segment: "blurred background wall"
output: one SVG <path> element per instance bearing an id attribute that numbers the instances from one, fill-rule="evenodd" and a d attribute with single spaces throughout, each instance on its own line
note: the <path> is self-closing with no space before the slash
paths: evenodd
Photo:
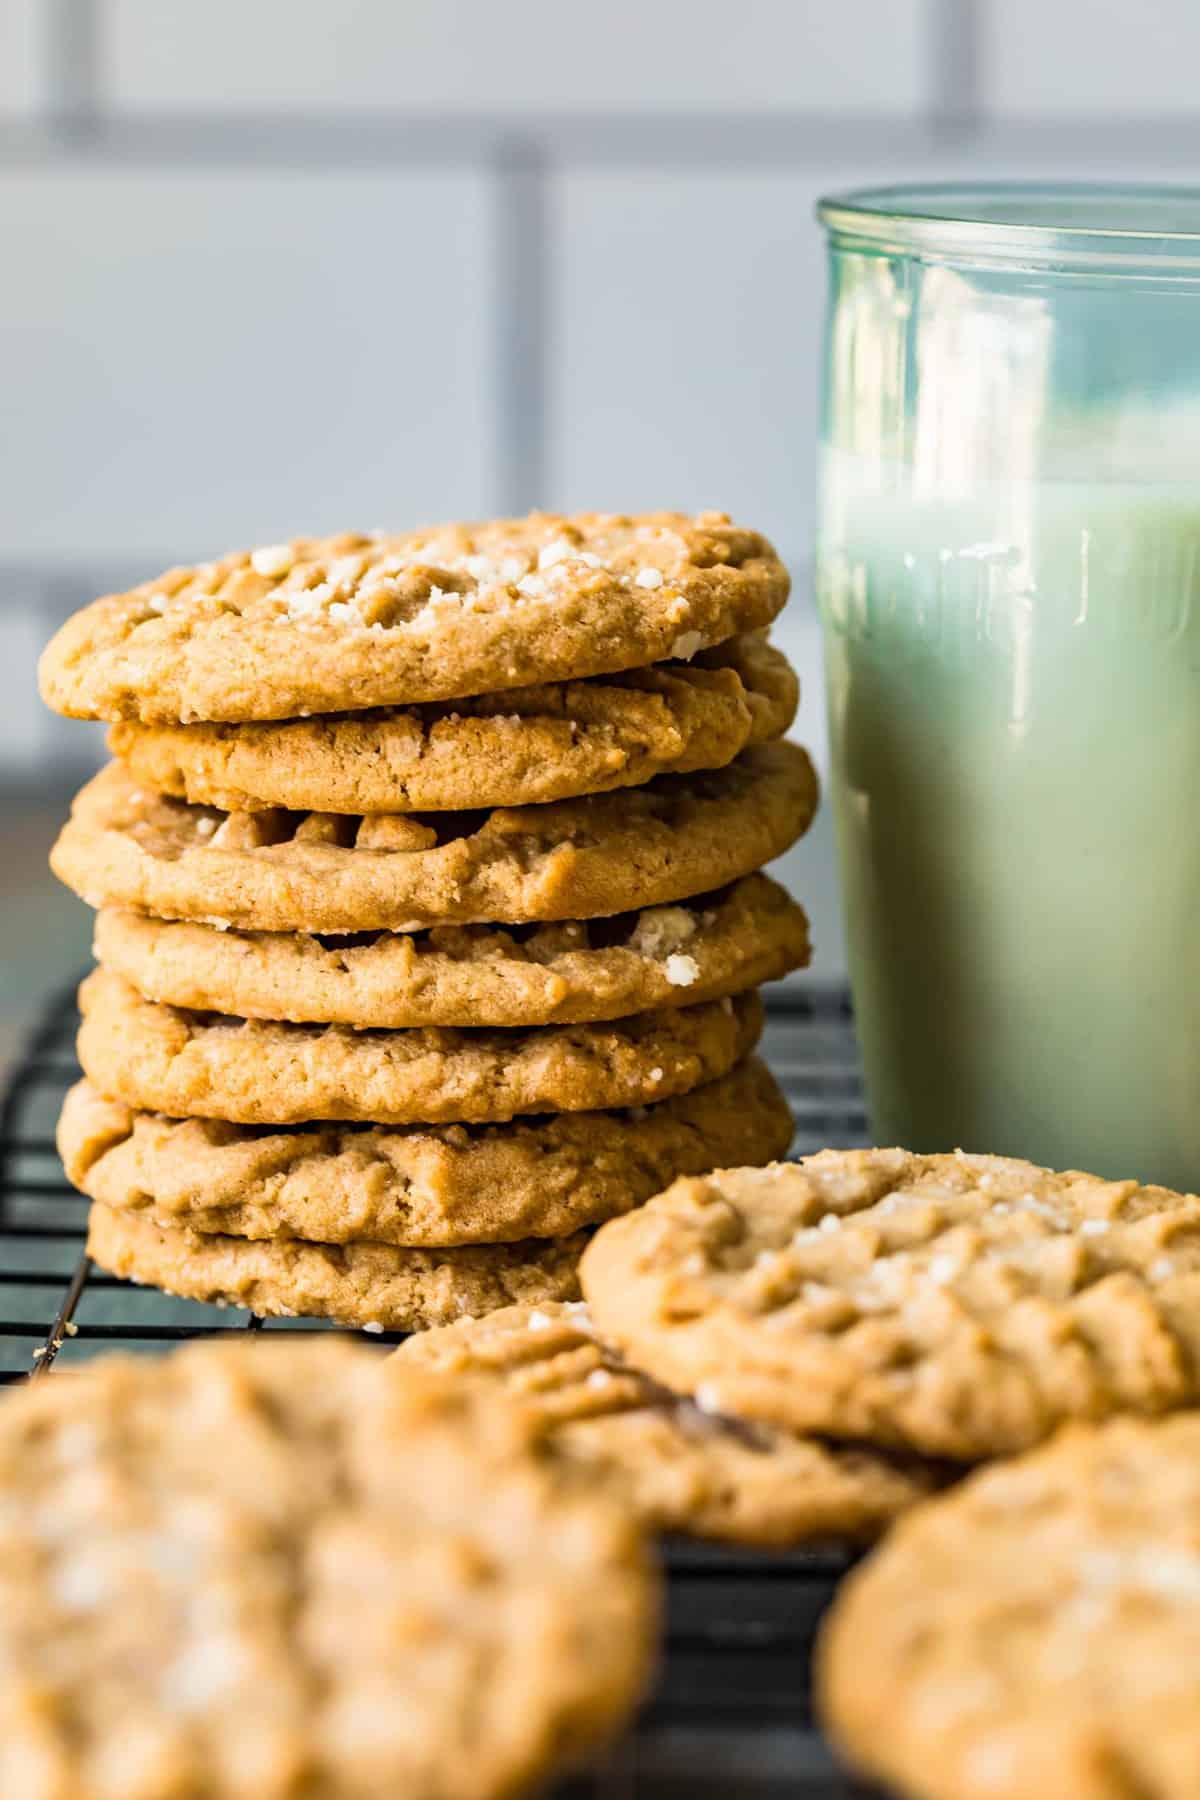
<path id="1" fill-rule="evenodd" d="M 456 0 L 0 0 L 0 932 L 0 1057 L 40 993 L 85 958 L 87 917 L 44 873 L 45 851 L 71 791 L 102 755 L 102 733 L 46 715 L 34 693 L 34 655 L 56 624 L 85 598 L 188 559 L 296 533 L 548 507 L 723 506 L 768 531 L 793 566 L 797 594 L 780 634 L 805 679 L 802 733 L 822 753 L 819 653 L 807 589 L 824 254 L 811 209 L 822 190 L 867 181 L 998 175 L 1190 180 L 1200 177 L 1198 0 Z M 818 977 L 841 970 L 827 821 L 788 863 L 787 875 L 814 915 Z"/>

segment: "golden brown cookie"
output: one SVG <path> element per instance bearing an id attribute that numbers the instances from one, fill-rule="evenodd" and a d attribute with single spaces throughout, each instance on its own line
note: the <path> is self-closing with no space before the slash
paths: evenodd
<path id="1" fill-rule="evenodd" d="M 947 1496 L 911 1513 L 845 1584 L 825 1627 L 818 1660 L 822 1712 L 837 1741 L 857 1763 L 898 1793 L 934 1800 L 1195 1800 L 1200 1757 L 1200 1415 L 1189 1413 L 1154 1422 L 1126 1420 L 1070 1429 L 1032 1454 L 980 1471 Z"/>
<path id="2" fill-rule="evenodd" d="M 669 663 L 605 678 L 528 688 L 433 705 L 253 724 L 145 725 L 131 720 L 112 727 L 108 743 L 140 786 L 235 812 L 279 808 L 350 813 L 456 810 L 537 803 L 642 784 L 659 774 L 722 767 L 748 745 L 780 737 L 794 720 L 799 685 L 785 658 L 755 633 L 701 654 L 695 665 Z"/>
<path id="3" fill-rule="evenodd" d="M 302 1342 L 195 1344 L 161 1360 L 111 1357 L 8 1393 L 0 1407 L 0 1719 L 0 1790 L 11 1800 L 71 1795 L 81 1800 L 257 1800 L 305 1794 L 325 1800 L 503 1800 L 591 1750 L 622 1725 L 644 1687 L 656 1632 L 656 1587 L 635 1527 L 619 1507 L 586 1492 L 538 1442 L 528 1420 L 494 1391 L 410 1370 L 331 1336 Z"/>
<path id="4" fill-rule="evenodd" d="M 1061 1423 L 1126 1411 L 1153 1414 L 1196 1404 L 1200 1394 L 1200 1198 L 1074 1172 L 1058 1174 L 1018 1160 L 976 1155 L 918 1156 L 899 1150 L 822 1152 L 795 1165 L 732 1171 L 677 1183 L 638 1214 L 600 1232 L 586 1258 L 581 1277 L 599 1329 L 655 1378 L 736 1416 L 967 1461 L 1034 1445 Z"/>
<path id="5" fill-rule="evenodd" d="M 325 1244 L 370 1240 L 405 1246 L 441 1246 L 561 1237 L 640 1204 L 681 1173 L 695 1173 L 728 1162 L 771 1158 L 786 1149 L 793 1127 L 786 1103 L 765 1065 L 752 1057 L 717 1082 L 648 1108 L 554 1115 L 494 1126 L 389 1127 L 333 1126 L 271 1130 L 199 1119 L 177 1121 L 104 1099 L 85 1081 L 70 1090 L 57 1135 L 69 1179 L 90 1197 L 128 1213 L 144 1213 L 168 1225 L 249 1238 L 299 1237 Z"/>
<path id="6" fill-rule="evenodd" d="M 248 1124 L 281 1124 L 339 1120 L 380 1124 L 505 1122 L 521 1115 L 630 1107 L 662 1101 L 725 1075 L 757 1043 L 763 1024 L 763 1006 L 756 992 L 691 1008 L 673 1008 L 612 1023 L 534 1028 L 529 1032 L 433 1029 L 361 1032 L 344 1026 L 312 1026 L 242 1020 L 145 1001 L 123 977 L 99 968 L 81 986 L 78 1055 L 85 1074 L 99 1090 L 134 1107 L 183 1117 L 196 1116 Z"/>
<path id="7" fill-rule="evenodd" d="M 671 777 L 619 793 L 478 814 L 370 815 L 222 813 L 150 794 L 136 785 L 120 764 L 109 765 L 81 791 L 50 858 L 55 873 L 91 905 L 117 904 L 172 918 L 259 930 L 316 932 L 403 931 L 435 924 L 581 919 L 673 902 L 733 881 L 780 854 L 809 826 L 817 801 L 816 776 L 802 748 L 782 742 L 749 750 L 725 770 Z"/>
<path id="8" fill-rule="evenodd" d="M 704 1413 L 691 1401 L 656 1386 L 598 1340 L 584 1305 L 519 1306 L 418 1334 L 396 1351 L 397 1360 L 492 1380 L 540 1414 L 558 1451 L 612 1484 L 650 1527 L 720 1540 L 776 1548 L 816 1542 L 864 1542 L 876 1537 L 903 1509 L 934 1490 L 938 1478 L 931 1466 L 889 1458 L 883 1453 L 760 1428 Z"/>
<path id="9" fill-rule="evenodd" d="M 164 921 L 126 910 L 105 907 L 96 920 L 95 954 L 144 993 L 165 1003 L 256 1018 L 391 1028 L 496 1026 L 521 1027 L 617 1018 L 666 1006 L 699 1004 L 778 978 L 809 961 L 808 925 L 802 909 L 771 878 L 756 873 L 715 894 L 606 919 L 549 923 L 514 929 L 485 925 L 435 927 L 415 935 L 376 933 L 327 940 L 303 934 L 226 931 L 185 921 Z"/>
<path id="10" fill-rule="evenodd" d="M 443 1248 L 406 1248 L 378 1242 L 322 1244 L 292 1238 L 250 1239 L 160 1224 L 151 1216 L 94 1203 L 88 1213 L 87 1253 L 100 1268 L 141 1285 L 151 1285 L 178 1297 L 244 1308 L 259 1316 L 315 1316 L 370 1330 L 416 1331 L 519 1302 L 539 1303 L 577 1297 L 577 1267 L 587 1234 L 500 1244 L 472 1244 Z"/>
<path id="11" fill-rule="evenodd" d="M 191 568 L 175 568 L 129 592 L 99 599 L 65 624 L 43 654 L 38 675 L 46 704 L 71 716 L 156 723 L 272 719 L 448 699 L 620 671 L 680 657 L 770 623 L 787 599 L 788 574 L 766 540 L 717 513 L 657 513 L 638 517 L 607 514 L 547 515 L 402 533 L 295 540 Z"/>

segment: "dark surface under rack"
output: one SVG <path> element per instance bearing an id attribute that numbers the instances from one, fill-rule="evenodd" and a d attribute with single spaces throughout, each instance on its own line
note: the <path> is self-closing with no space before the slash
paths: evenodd
<path id="1" fill-rule="evenodd" d="M 660 1683 L 635 1732 L 599 1770 L 561 1790 L 561 1800 L 775 1800 L 864 1800 L 867 1792 L 838 1771 L 812 1722 L 809 1706 L 809 1659 L 814 1630 L 847 1560 L 838 1554 L 808 1553 L 769 1557 L 674 1543 L 668 1550 L 669 1586 L 666 1648 Z M 77 1021 L 73 988 L 50 1005 L 9 1083 L 0 1112 L 0 1383 L 13 1383 L 114 1346 L 148 1353 L 181 1339 L 249 1330 L 321 1330 L 320 1321 L 259 1320 L 131 1286 L 92 1269 L 82 1252 L 86 1201 L 67 1185 L 54 1148 L 54 1126 L 64 1092 L 77 1075 L 73 1044 Z M 868 1141 L 849 1002 L 841 989 L 792 989 L 770 994 L 764 1049 L 792 1104 L 797 1124 L 793 1153 Z"/>

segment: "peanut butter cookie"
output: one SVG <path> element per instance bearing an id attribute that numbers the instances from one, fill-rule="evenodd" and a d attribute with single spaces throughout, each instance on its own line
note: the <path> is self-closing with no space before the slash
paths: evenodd
<path id="1" fill-rule="evenodd" d="M 656 513 L 638 517 L 608 514 L 550 515 L 401 533 L 302 539 L 168 572 L 128 592 L 99 599 L 63 625 L 40 659 L 40 688 L 48 705 L 71 716 L 156 723 L 274 719 L 450 699 L 620 671 L 680 657 L 770 623 L 788 597 L 788 575 L 767 540 L 718 513 Z"/>
<path id="2" fill-rule="evenodd" d="M 498 1800 L 529 1789 L 607 1740 L 632 1711 L 646 1681 L 657 1620 L 656 1587 L 636 1527 L 618 1505 L 582 1489 L 514 1405 L 493 1390 L 408 1369 L 331 1336 L 305 1342 L 195 1344 L 161 1360 L 110 1357 L 9 1393 L 0 1406 L 0 1507 L 5 1521 L 0 1590 L 0 1789 L 12 1800 L 67 1794 L 88 1800 L 164 1800 L 165 1795 L 234 1800 L 307 1794 L 315 1799 Z"/>
<path id="3" fill-rule="evenodd" d="M 876 1537 L 903 1509 L 933 1491 L 938 1479 L 931 1466 L 889 1458 L 884 1453 L 762 1428 L 703 1412 L 695 1404 L 656 1385 L 598 1340 L 585 1307 L 577 1304 L 512 1307 L 408 1338 L 395 1354 L 399 1361 L 491 1379 L 539 1413 L 557 1450 L 615 1487 L 650 1527 L 736 1543 L 779 1548 L 817 1542 L 863 1542 Z"/>
<path id="4" fill-rule="evenodd" d="M 815 772 L 802 748 L 781 742 L 748 750 L 726 769 L 658 780 L 620 793 L 475 814 L 369 815 L 269 812 L 226 814 L 148 793 L 118 764 L 109 765 L 81 791 L 50 858 L 56 874 L 91 905 L 119 904 L 162 916 L 257 930 L 318 932 L 402 931 L 438 924 L 583 919 L 681 900 L 737 879 L 780 854 L 808 828 L 818 800 Z"/>
<path id="5" fill-rule="evenodd" d="M 546 923 L 524 928 L 477 925 L 435 927 L 417 934 L 367 933 L 348 938 L 225 930 L 185 921 L 165 921 L 127 910 L 105 907 L 96 920 L 95 955 L 145 994 L 164 1003 L 249 1018 L 338 1023 L 378 1028 L 463 1027 L 521 1027 L 616 1018 L 668 1006 L 697 1004 L 743 991 L 806 964 L 810 954 L 807 921 L 801 908 L 769 877 L 755 873 L 714 894 L 605 919 Z"/>
<path id="6" fill-rule="evenodd" d="M 78 1053 L 84 1072 L 100 1091 L 144 1110 L 254 1124 L 341 1120 L 380 1124 L 503 1122 L 524 1114 L 572 1112 L 643 1105 L 673 1097 L 725 1075 L 758 1042 L 764 1012 L 758 994 L 635 1016 L 615 1023 L 539 1027 L 526 1032 L 429 1028 L 389 1032 L 241 1020 L 147 1002 L 121 975 L 99 968 L 81 985 Z"/>
<path id="7" fill-rule="evenodd" d="M 948 1495 L 907 1516 L 844 1586 L 825 1627 L 817 1661 L 824 1719 L 848 1754 L 892 1790 L 930 1800 L 1195 1800 L 1200 1754 L 1200 1420 L 1195 1412 L 1153 1422 L 1124 1420 L 1066 1430 L 1044 1448 L 977 1473 Z"/>
<path id="8" fill-rule="evenodd" d="M 254 724 L 114 725 L 109 745 L 143 787 L 232 812 L 272 808 L 343 813 L 438 811 L 540 803 L 645 783 L 657 774 L 723 767 L 749 744 L 772 740 L 787 731 L 795 714 L 799 684 L 783 655 L 754 633 L 702 654 L 693 666 L 674 662 L 607 678 L 521 689 L 435 705 Z"/>
<path id="9" fill-rule="evenodd" d="M 792 1135 L 791 1113 L 764 1064 L 752 1057 L 718 1081 L 650 1107 L 618 1112 L 565 1113 L 493 1126 L 366 1127 L 345 1125 L 271 1130 L 199 1118 L 176 1120 L 105 1099 L 84 1081 L 67 1094 L 57 1138 L 69 1179 L 92 1198 L 126 1214 L 147 1214 L 167 1225 L 248 1238 L 298 1237 L 329 1245 L 369 1240 L 404 1246 L 441 1246 L 560 1237 L 639 1205 L 680 1174 L 782 1154 Z"/>
<path id="10" fill-rule="evenodd" d="M 159 1224 L 153 1217 L 96 1203 L 89 1208 L 87 1252 L 100 1268 L 138 1284 L 153 1286 L 178 1297 L 247 1309 L 258 1316 L 314 1316 L 370 1330 L 416 1331 L 519 1302 L 540 1303 L 578 1296 L 577 1262 L 587 1240 L 583 1231 L 562 1239 L 433 1248 L 409 1248 L 374 1242 L 333 1245 L 283 1238 L 255 1240 Z"/>
<path id="11" fill-rule="evenodd" d="M 897 1150 L 822 1152 L 794 1165 L 734 1171 L 678 1182 L 642 1211 L 601 1231 L 587 1255 L 581 1277 L 600 1332 L 655 1378 L 736 1416 L 967 1461 L 1035 1445 L 1063 1422 L 1125 1412 L 1153 1414 L 1195 1405 L 1200 1394 L 1200 1198 L 1075 1172 L 1055 1173 L 1015 1159 L 964 1154 L 920 1156 Z"/>

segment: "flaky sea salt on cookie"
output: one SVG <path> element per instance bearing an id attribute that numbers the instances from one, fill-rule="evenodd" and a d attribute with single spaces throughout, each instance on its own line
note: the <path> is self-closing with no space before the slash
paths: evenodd
<path id="1" fill-rule="evenodd" d="M 1188 1413 L 1155 1422 L 1124 1420 L 1066 1430 L 1045 1448 L 987 1469 L 900 1521 L 879 1550 L 848 1579 L 827 1620 L 818 1654 L 820 1711 L 840 1746 L 872 1776 L 915 1800 L 1195 1800 L 1200 1759 L 1200 1415 Z"/>
<path id="2" fill-rule="evenodd" d="M 731 1171 L 677 1183 L 639 1212 L 600 1231 L 583 1262 L 582 1281 L 600 1330 L 654 1377 L 738 1416 L 964 1460 L 1008 1453 L 1035 1444 L 1065 1421 L 1195 1406 L 1200 1396 L 1200 1198 L 1075 1172 L 1056 1173 L 1016 1159 L 974 1155 L 912 1155 L 900 1150 L 825 1151 L 793 1165 Z"/>
<path id="3" fill-rule="evenodd" d="M 510 1308 L 413 1336 L 395 1353 L 398 1361 L 491 1380 L 538 1413 L 556 1450 L 615 1488 L 650 1526 L 718 1540 L 775 1548 L 810 1543 L 855 1543 L 872 1539 L 908 1506 L 933 1491 L 939 1478 L 932 1467 L 865 1449 L 759 1428 L 715 1415 L 657 1386 L 600 1342 L 583 1305 L 548 1304 Z"/>
<path id="4" fill-rule="evenodd" d="M 750 744 L 770 741 L 786 732 L 794 717 L 799 685 L 785 658 L 754 633 L 702 654 L 696 664 L 670 663 L 586 681 L 552 684 L 438 704 L 252 724 L 147 725 L 129 721 L 112 727 L 109 746 L 143 788 L 228 810 L 252 811 L 275 807 L 343 813 L 434 811 L 540 803 L 642 784 L 660 774 L 723 767 Z"/>
<path id="5" fill-rule="evenodd" d="M 817 805 L 816 773 L 802 748 L 784 741 L 750 749 L 724 770 L 661 778 L 641 788 L 489 813 L 355 816 L 269 812 L 222 814 L 141 790 L 119 763 L 110 765 L 83 788 L 50 857 L 54 872 L 91 905 L 123 905 L 164 917 L 268 931 L 343 932 L 460 923 L 585 919 L 684 899 L 741 877 L 780 854 L 808 827 Z"/>
<path id="6" fill-rule="evenodd" d="M 305 1794 L 325 1800 L 498 1800 L 529 1791 L 600 1744 L 625 1722 L 647 1679 L 656 1632 L 657 1590 L 634 1521 L 604 1496 L 588 1494 L 538 1443 L 529 1419 L 496 1391 L 391 1364 L 374 1352 L 329 1338 L 192 1345 L 165 1359 L 110 1357 L 8 1393 L 0 1407 L 0 1789 L 8 1800 L 77 1796 L 82 1800 L 260 1800 Z"/>
<path id="7" fill-rule="evenodd" d="M 767 540 L 718 513 L 544 515 L 404 533 L 294 540 L 192 568 L 176 568 L 130 592 L 101 598 L 69 621 L 49 644 L 39 667 L 46 703 L 70 716 L 167 722 L 272 719 L 453 698 L 619 671 L 679 657 L 770 623 L 788 597 L 788 575 Z"/>

